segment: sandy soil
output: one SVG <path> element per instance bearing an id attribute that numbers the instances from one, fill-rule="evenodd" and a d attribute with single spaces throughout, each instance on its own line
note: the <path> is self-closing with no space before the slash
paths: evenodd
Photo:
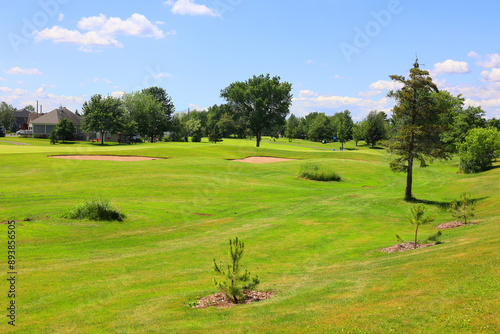
<path id="1" fill-rule="evenodd" d="M 248 158 L 233 160 L 234 161 L 249 163 L 270 163 L 286 161 L 292 161 L 296 159 L 289 159 L 270 157 L 246 157 Z"/>
<path id="2" fill-rule="evenodd" d="M 52 158 L 64 159 L 77 160 L 90 160 L 111 161 L 139 161 L 158 160 L 163 158 L 144 157 L 136 156 L 116 156 L 96 155 L 64 155 L 60 156 L 49 156 Z"/>

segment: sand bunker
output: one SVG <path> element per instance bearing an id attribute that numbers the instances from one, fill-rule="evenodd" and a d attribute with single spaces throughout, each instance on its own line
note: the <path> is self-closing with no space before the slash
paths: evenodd
<path id="1" fill-rule="evenodd" d="M 89 160 L 110 161 L 139 161 L 158 160 L 163 158 L 144 157 L 138 156 L 116 156 L 96 155 L 63 155 L 59 156 L 50 156 L 48 157 L 61 159 L 80 160 Z"/>
<path id="2" fill-rule="evenodd" d="M 248 158 L 234 160 L 232 161 L 236 161 L 248 163 L 270 163 L 286 161 L 292 161 L 296 159 L 289 159 L 270 157 L 246 157 Z"/>

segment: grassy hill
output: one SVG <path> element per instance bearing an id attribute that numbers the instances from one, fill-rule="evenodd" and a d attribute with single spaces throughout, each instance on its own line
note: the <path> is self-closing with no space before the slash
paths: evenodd
<path id="1" fill-rule="evenodd" d="M 1 323 L 2 332 L 17 331 L 21 333 L 247 332 L 442 333 L 495 333 L 500 331 L 500 228 L 500 164 L 490 171 L 476 175 L 457 174 L 457 161 L 436 162 L 425 169 L 416 169 L 414 176 L 414 194 L 436 218 L 435 224 L 420 228 L 419 236 L 426 237 L 436 232 L 434 225 L 454 220 L 445 207 L 467 189 L 478 202 L 476 219 L 480 224 L 445 230 L 440 245 L 394 254 L 381 253 L 379 249 L 396 244 L 395 233 L 410 241 L 414 229 L 407 221 L 412 204 L 403 201 L 406 176 L 390 172 L 386 151 L 346 144 L 348 151 L 339 152 L 340 144 L 323 144 L 309 142 L 265 139 L 260 150 L 249 140 L 225 140 L 221 143 L 168 143 L 100 146 L 84 143 L 49 145 L 48 140 L 1 138 L 0 143 L 0 221 L 16 219 L 17 262 L 16 301 L 17 311 L 16 328 Z M 243 265 L 263 281 L 258 290 L 275 292 L 275 297 L 262 302 L 228 308 L 192 309 L 187 304 L 214 293 L 212 258 L 227 260 L 227 240 L 237 236 L 246 243 Z M 128 217 L 122 222 L 98 222 L 63 218 L 70 209 L 92 196 L 106 197 Z M 47 157 L 55 154 L 105 154 L 162 157 L 167 159 L 138 162 L 61 160 Z M 338 172 L 343 181 L 323 183 L 298 179 L 297 173 L 305 162 L 317 162 Z M 289 158 L 298 160 L 266 164 L 248 164 L 231 160 L 255 155 Z M 0 240 L 6 261 L 7 225 L 2 225 Z M 3 307 L 8 307 L 7 285 L 2 284 L 4 296 Z M 3 272 L 9 271 L 5 260 Z"/>

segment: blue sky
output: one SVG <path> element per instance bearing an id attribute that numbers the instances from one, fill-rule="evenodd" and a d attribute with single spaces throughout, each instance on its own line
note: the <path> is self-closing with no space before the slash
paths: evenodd
<path id="1" fill-rule="evenodd" d="M 244 81 L 254 75 L 264 74 L 279 75 L 283 81 L 292 82 L 294 99 L 291 110 L 295 115 L 303 116 L 314 111 L 333 113 L 349 108 L 355 120 L 362 120 L 372 109 L 389 111 L 395 103 L 385 97 L 389 89 L 398 88 L 389 79 L 390 74 L 407 75 L 417 55 L 424 68 L 428 69 L 439 88 L 464 97 L 467 105 L 481 106 L 487 113 L 488 118 L 500 116 L 500 4 L 497 0 L 469 1 L 386 0 L 362 1 L 333 0 L 287 1 L 235 0 L 174 0 L 128 1 L 26 0 L 4 8 L 0 14 L 0 101 L 5 101 L 17 108 L 39 102 L 47 112 L 62 104 L 72 110 L 81 109 L 83 103 L 96 93 L 115 96 L 153 86 L 162 86 L 172 98 L 177 111 L 206 108 L 224 101 L 219 97 L 220 91 L 234 81 Z"/>

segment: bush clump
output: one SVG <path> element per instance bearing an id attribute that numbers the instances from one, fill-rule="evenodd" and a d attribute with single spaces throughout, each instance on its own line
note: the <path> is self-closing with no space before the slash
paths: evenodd
<path id="1" fill-rule="evenodd" d="M 119 212 L 116 208 L 112 207 L 109 200 L 100 198 L 92 198 L 78 205 L 73 209 L 69 213 L 69 217 L 73 219 L 87 219 L 97 221 L 114 221 L 112 220 L 122 221 L 125 216 L 124 214 Z"/>
<path id="2" fill-rule="evenodd" d="M 340 175 L 337 173 L 324 167 L 317 163 L 307 163 L 302 166 L 299 173 L 299 177 L 305 179 L 317 181 L 340 181 L 341 179 Z"/>

